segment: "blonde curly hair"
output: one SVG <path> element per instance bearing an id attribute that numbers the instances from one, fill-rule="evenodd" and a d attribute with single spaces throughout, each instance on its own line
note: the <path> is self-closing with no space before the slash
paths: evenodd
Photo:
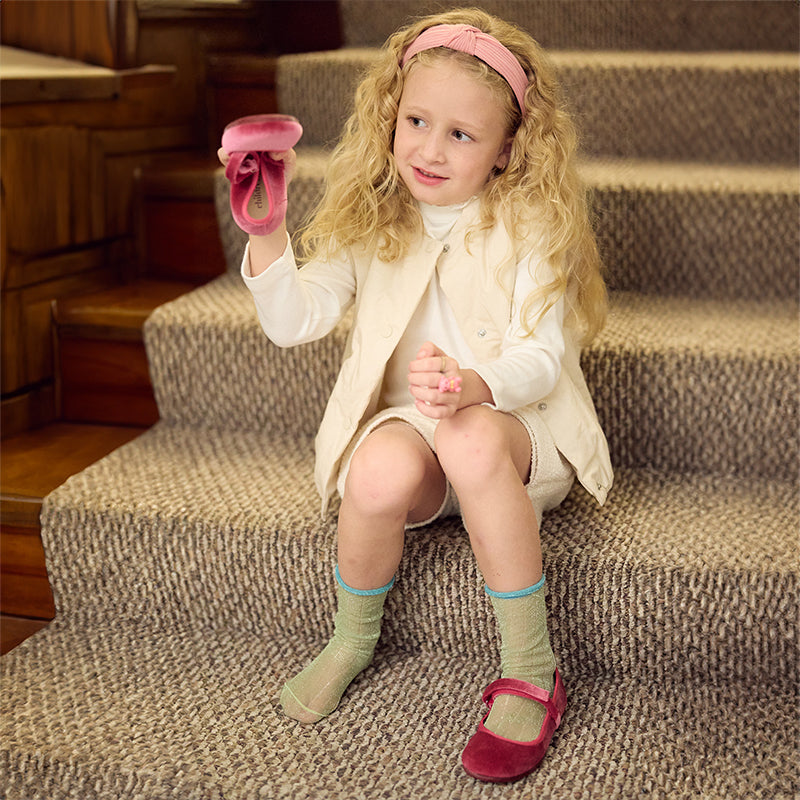
<path id="1" fill-rule="evenodd" d="M 387 263 L 403 257 L 423 229 L 417 205 L 399 175 L 392 151 L 399 103 L 407 75 L 415 64 L 433 65 L 442 59 L 454 59 L 492 88 L 504 108 L 507 130 L 513 138 L 508 167 L 491 175 L 481 194 L 481 222 L 474 233 L 503 222 L 522 253 L 540 245 L 556 277 L 528 297 L 521 313 L 527 331 L 532 334 L 538 319 L 564 295 L 569 309 L 567 321 L 587 344 L 605 323 L 607 300 L 602 267 L 590 222 L 586 194 L 575 169 L 576 131 L 564 107 L 555 73 L 541 47 L 527 33 L 479 9 L 468 8 L 426 17 L 392 34 L 356 90 L 354 110 L 330 159 L 324 194 L 309 225 L 302 232 L 302 250 L 307 260 L 331 258 L 340 249 L 357 246 L 372 249 Z M 498 73 L 473 56 L 443 48 L 422 51 L 400 67 L 403 52 L 425 30 L 436 25 L 464 23 L 493 36 L 515 55 L 530 80 L 525 96 L 525 111 L 522 115 L 510 86 Z"/>

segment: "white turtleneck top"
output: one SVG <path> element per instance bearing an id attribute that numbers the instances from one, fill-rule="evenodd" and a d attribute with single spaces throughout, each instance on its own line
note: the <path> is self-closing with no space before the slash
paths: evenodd
<path id="1" fill-rule="evenodd" d="M 533 254 L 518 263 L 513 299 L 512 319 L 503 339 L 501 356 L 493 361 L 479 364 L 459 329 L 455 316 L 435 273 L 429 285 L 387 365 L 383 388 L 382 406 L 391 407 L 410 404 L 413 400 L 408 389 L 408 367 L 424 342 L 430 341 L 458 362 L 460 369 L 474 369 L 490 388 L 496 409 L 510 411 L 532 403 L 550 393 L 558 381 L 564 349 L 563 327 L 564 301 L 560 300 L 538 321 L 533 337 L 525 334 L 519 312 L 529 294 L 538 286 L 550 282 L 552 275 L 549 265 Z M 303 341 L 301 332 L 306 323 L 302 308 L 286 304 L 285 280 L 296 281 L 297 266 L 289 244 L 283 255 L 265 271 L 256 277 L 250 276 L 249 247 L 245 252 L 242 268 L 243 279 L 253 293 L 262 326 L 269 337 L 282 346 Z M 455 206 L 441 207 L 420 204 L 425 230 L 433 239 L 442 240 L 448 235 L 465 207 L 466 203 Z"/>

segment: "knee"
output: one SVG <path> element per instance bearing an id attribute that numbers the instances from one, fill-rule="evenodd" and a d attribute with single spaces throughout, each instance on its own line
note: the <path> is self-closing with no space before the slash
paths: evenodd
<path id="1" fill-rule="evenodd" d="M 388 436 L 382 436 L 379 431 L 362 443 L 352 457 L 345 484 L 345 493 L 350 501 L 364 514 L 383 514 L 390 513 L 405 516 L 411 507 L 425 477 L 425 467 L 417 453 Z"/>
<path id="2" fill-rule="evenodd" d="M 497 412 L 481 406 L 473 406 L 461 410 L 451 417 L 441 421 L 437 427 L 435 437 L 436 452 L 443 470 L 456 490 L 484 485 L 511 463 L 510 449 L 504 432 L 497 418 Z"/>

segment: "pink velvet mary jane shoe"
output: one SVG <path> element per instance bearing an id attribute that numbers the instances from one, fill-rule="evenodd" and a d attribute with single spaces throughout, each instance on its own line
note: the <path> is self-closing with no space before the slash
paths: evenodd
<path id="1" fill-rule="evenodd" d="M 497 695 L 510 694 L 535 700 L 545 706 L 546 714 L 539 736 L 531 742 L 520 742 L 502 737 L 488 730 L 484 725 L 488 712 L 479 724 L 477 732 L 472 736 L 462 754 L 462 764 L 467 773 L 479 780 L 498 783 L 507 783 L 520 779 L 534 770 L 541 762 L 560 722 L 566 705 L 566 695 L 560 675 L 556 669 L 554 689 L 552 695 L 532 684 L 517 679 L 501 679 L 489 684 L 483 695 L 483 702 L 487 704 L 490 710 Z"/>
<path id="2" fill-rule="evenodd" d="M 222 147 L 230 156 L 225 173 L 231 184 L 230 201 L 234 220 L 241 229 L 250 234 L 265 235 L 277 229 L 285 217 L 287 201 L 283 162 L 270 158 L 268 153 L 288 150 L 296 144 L 302 134 L 302 126 L 293 116 L 275 114 L 265 114 L 241 118 L 229 124 L 222 134 Z"/>

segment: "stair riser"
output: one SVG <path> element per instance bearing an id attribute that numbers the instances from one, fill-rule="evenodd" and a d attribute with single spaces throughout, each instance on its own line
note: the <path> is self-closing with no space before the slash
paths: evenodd
<path id="1" fill-rule="evenodd" d="M 702 160 L 712 163 L 768 163 L 795 164 L 800 147 L 798 90 L 798 64 L 789 56 L 742 56 L 735 63 L 730 57 L 712 54 L 636 61 L 636 56 L 599 59 L 576 52 L 553 54 L 567 102 L 578 122 L 583 152 L 593 156 L 677 160 Z M 374 51 L 358 50 L 327 57 L 317 54 L 280 57 L 277 75 L 280 109 L 299 118 L 304 126 L 303 146 L 329 145 L 337 140 L 352 106 L 354 90 L 361 74 L 374 58 Z M 770 114 L 765 114 L 764 102 L 769 97 Z"/>
<path id="2" fill-rule="evenodd" d="M 559 62 L 559 73 L 567 100 L 576 117 L 583 151 L 590 156 L 698 161 L 707 163 L 796 164 L 800 143 L 797 121 L 800 111 L 798 104 L 798 69 L 796 59 L 793 68 L 772 69 L 731 66 L 727 68 L 670 65 L 662 67 L 606 66 L 587 67 Z M 766 97 L 769 101 L 770 114 L 765 114 Z"/>
<path id="3" fill-rule="evenodd" d="M 111 338 L 87 338 L 65 337 L 61 339 L 59 352 L 61 419 L 69 421 L 139 426 L 149 426 L 158 421 L 158 411 L 151 387 L 147 359 L 143 344 L 135 341 L 116 341 Z"/>
<path id="4" fill-rule="evenodd" d="M 287 525 L 276 519 L 272 486 L 265 480 L 264 507 L 268 514 L 260 520 L 233 507 L 228 520 L 212 522 L 152 514 L 131 507 L 131 497 L 117 497 L 113 511 L 86 514 L 79 522 L 95 534 L 94 552 L 72 552 L 67 540 L 78 521 L 71 510 L 51 503 L 44 514 L 59 613 L 77 615 L 91 625 L 112 616 L 121 623 L 127 619 L 164 628 L 179 624 L 243 630 L 267 637 L 289 633 L 325 641 L 333 630 L 335 527 L 331 520 L 316 524 L 310 508 L 286 509 Z M 796 577 L 779 572 L 694 570 L 679 565 L 643 567 L 619 558 L 624 531 L 615 551 L 599 552 L 592 542 L 582 548 L 565 539 L 562 518 L 591 530 L 592 521 L 581 499 L 546 517 L 543 531 L 552 640 L 565 670 L 590 676 L 618 670 L 652 680 L 674 676 L 712 680 L 759 680 L 795 675 L 798 661 L 796 638 Z M 464 530 L 456 522 L 409 535 L 398 582 L 387 604 L 382 646 L 495 660 L 496 627 Z M 220 469 L 221 463 L 205 463 L 204 469 Z M 230 478 L 218 475 L 222 487 Z"/>
<path id="5" fill-rule="evenodd" d="M 795 478 L 799 455 L 797 431 L 800 424 L 797 391 L 798 357 L 787 357 L 770 363 L 742 357 L 719 358 L 697 352 L 644 354 L 632 349 L 624 352 L 595 349 L 583 357 L 584 370 L 603 427 L 609 441 L 612 461 L 617 467 L 645 467 L 682 472 L 699 472 Z"/>
<path id="6" fill-rule="evenodd" d="M 527 30 L 546 48 L 706 51 L 733 50 L 795 50 L 798 39 L 798 16 L 791 2 L 742 1 L 735 2 L 698 2 L 694 0 L 672 0 L 667 4 L 659 0 L 600 0 L 566 3 L 549 0 L 483 0 L 475 4 Z M 340 4 L 345 42 L 351 46 L 379 46 L 398 28 L 427 10 L 424 6 L 436 7 L 435 3 L 422 3 L 418 0 L 396 0 L 381 4 L 380 13 L 376 13 L 375 0 L 343 0 Z"/>
<path id="7" fill-rule="evenodd" d="M 644 319 L 621 323 L 623 330 L 605 345 L 602 339 L 583 356 L 584 370 L 617 467 L 649 466 L 660 469 L 683 471 L 707 470 L 728 474 L 794 476 L 798 455 L 796 432 L 799 418 L 796 388 L 799 354 L 714 354 L 687 347 L 651 352 L 645 339 L 637 345 Z M 314 436 L 336 375 L 346 333 L 346 322 L 330 337 L 298 348 L 280 349 L 270 343 L 258 327 L 249 294 L 232 275 L 232 295 L 242 315 L 237 325 L 160 323 L 157 317 L 150 318 L 145 330 L 155 392 L 162 418 L 171 422 L 235 429 L 251 429 Z M 612 312 L 610 327 L 617 326 Z"/>
<path id="8" fill-rule="evenodd" d="M 685 191 L 624 185 L 617 187 L 591 187 L 597 239 L 606 269 L 606 278 L 611 289 L 640 292 L 644 294 L 730 300 L 734 299 L 765 300 L 798 297 L 798 264 L 800 260 L 800 197 L 797 193 L 729 190 L 709 188 Z"/>
<path id="9" fill-rule="evenodd" d="M 710 175 L 706 181 L 688 183 L 683 189 L 659 183 L 659 174 L 645 179 L 628 170 L 613 186 L 594 176 L 589 169 L 586 180 L 591 194 L 595 229 L 610 289 L 640 293 L 726 300 L 740 298 L 749 300 L 798 298 L 798 264 L 800 260 L 800 175 L 795 190 L 754 188 L 749 190 L 722 185 Z M 296 231 L 321 194 L 324 179 L 319 161 L 308 167 L 300 155 L 301 170 L 291 187 L 287 226 Z M 238 271 L 246 237 L 232 221 L 229 204 L 227 181 L 220 177 L 217 209 L 226 252 L 237 254 L 229 257 L 229 267 Z"/>
<path id="10" fill-rule="evenodd" d="M 162 327 L 151 320 L 145 329 L 145 339 L 149 354 L 151 375 L 161 418 L 173 423 L 181 423 L 191 420 L 196 424 L 235 429 L 259 429 L 280 435 L 289 432 L 310 437 L 316 433 L 339 367 L 346 334 L 344 327 L 324 339 L 294 348 L 282 349 L 271 344 L 252 318 L 238 328 L 199 324 L 195 327 Z M 167 352 L 161 342 L 170 341 L 171 352 Z"/>

